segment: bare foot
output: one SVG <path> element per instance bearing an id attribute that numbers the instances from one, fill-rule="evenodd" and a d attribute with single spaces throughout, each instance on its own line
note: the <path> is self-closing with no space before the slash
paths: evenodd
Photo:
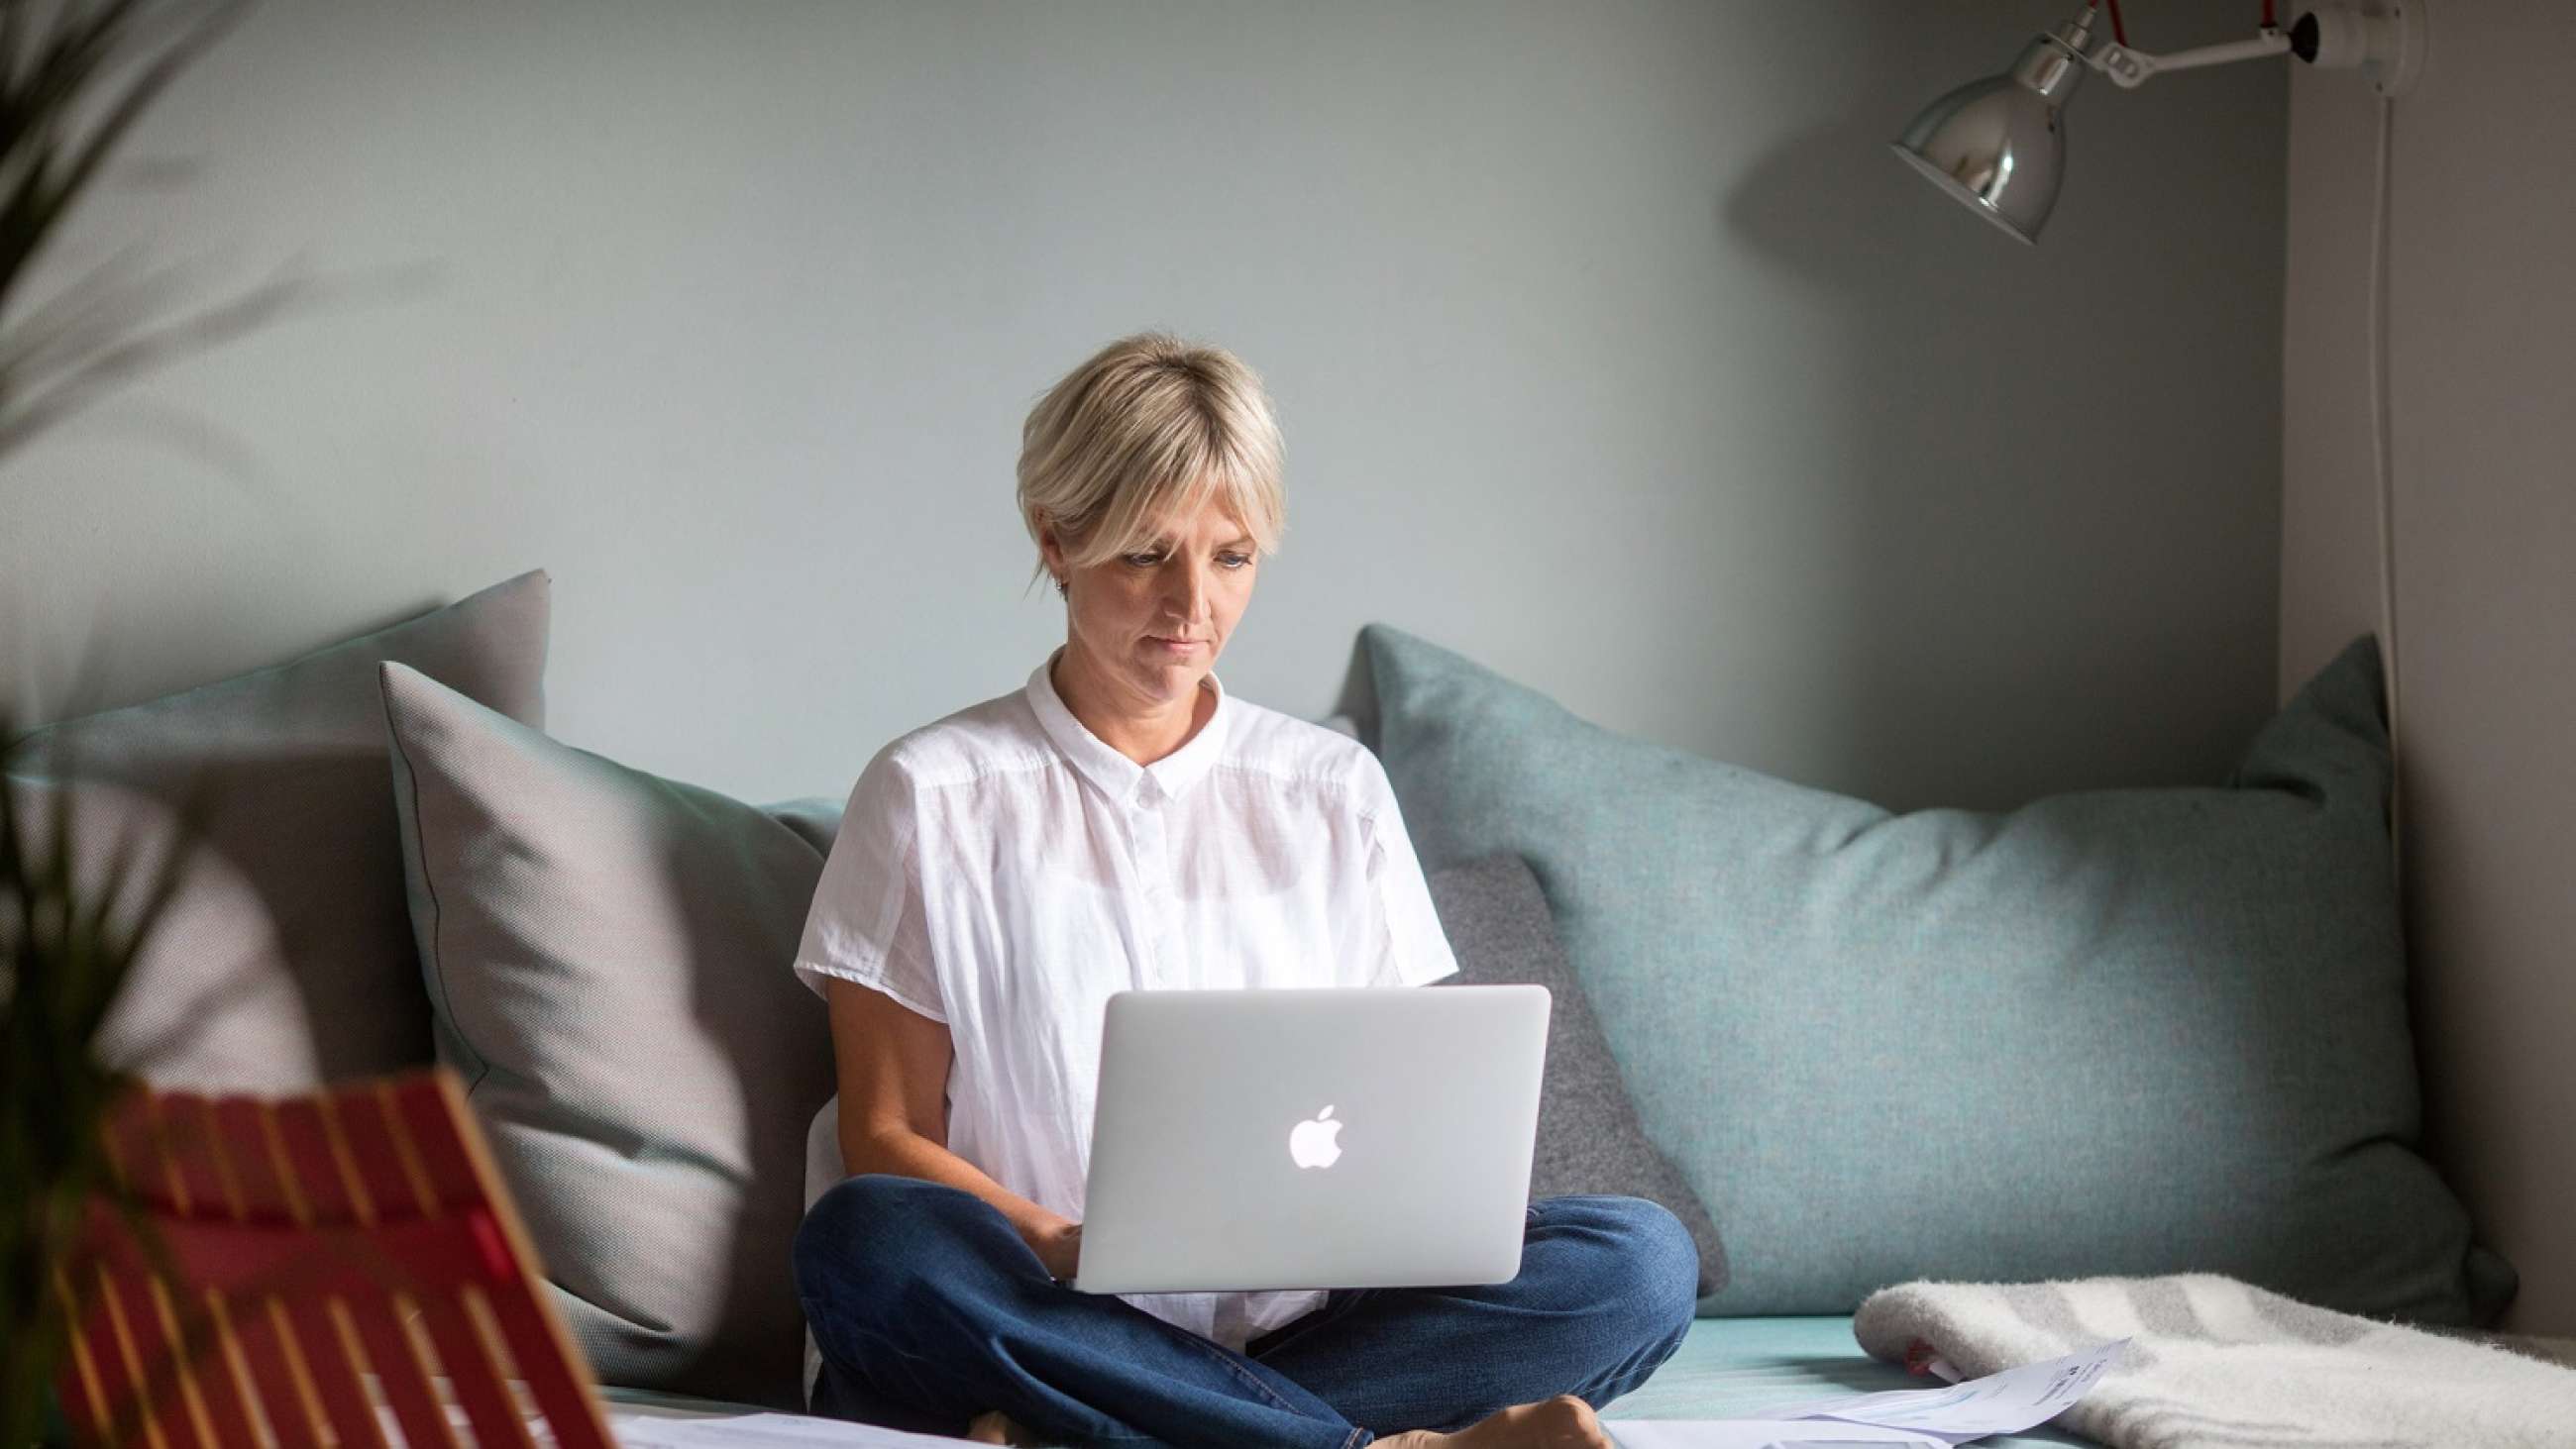
<path id="1" fill-rule="evenodd" d="M 1543 1401 L 1506 1408 L 1463 1430 L 1444 1435 L 1427 1430 L 1406 1431 L 1373 1441 L 1384 1449 L 1616 1449 L 1612 1439 L 1600 1425 L 1590 1405 L 1577 1396 L 1562 1395 Z"/>
<path id="2" fill-rule="evenodd" d="M 1042 1441 L 1007 1417 L 1002 1411 L 994 1410 L 977 1416 L 971 1421 L 966 1438 L 972 1442 L 1017 1446 L 1038 1445 Z"/>

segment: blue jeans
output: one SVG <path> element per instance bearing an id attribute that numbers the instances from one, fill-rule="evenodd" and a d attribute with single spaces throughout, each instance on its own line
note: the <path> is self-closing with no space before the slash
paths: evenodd
<path id="1" fill-rule="evenodd" d="M 1456 1430 L 1508 1406 L 1572 1393 L 1598 1408 L 1640 1384 L 1678 1348 L 1695 1308 L 1697 1258 L 1686 1229 L 1660 1204 L 1621 1195 L 1543 1197 L 1528 1205 L 1521 1270 L 1509 1283 L 1476 1287 L 1336 1289 L 1315 1309 L 1234 1351 L 1113 1297 L 1061 1286 L 996 1208 L 962 1189 L 905 1177 L 871 1173 L 846 1179 L 816 1202 L 796 1236 L 794 1267 L 802 1304 L 823 1360 L 813 1412 L 911 1431 L 961 1435 L 971 1417 L 993 1409 L 1062 1444 L 1247 1448 L 1354 1449 L 1381 1434 L 1410 1429 Z"/>

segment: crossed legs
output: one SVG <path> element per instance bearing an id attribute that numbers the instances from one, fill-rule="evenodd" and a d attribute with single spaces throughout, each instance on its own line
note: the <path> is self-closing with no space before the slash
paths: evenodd
<path id="1" fill-rule="evenodd" d="M 972 1417 L 994 1409 L 1038 1433 L 1071 1444 L 1357 1449 L 1382 1433 L 1461 1429 L 1509 1406 L 1571 1394 L 1598 1408 L 1637 1386 L 1678 1347 L 1695 1305 L 1697 1262 L 1688 1234 L 1668 1211 L 1643 1199 L 1606 1195 L 1543 1197 L 1529 1206 L 1521 1273 L 1508 1283 L 1475 1287 L 1335 1290 L 1321 1307 L 1234 1351 L 1115 1299 L 1059 1285 L 997 1210 L 960 1188 L 876 1173 L 846 1179 L 815 1203 L 794 1246 L 799 1293 L 824 1361 L 814 1411 L 919 1432 L 961 1434 Z"/>

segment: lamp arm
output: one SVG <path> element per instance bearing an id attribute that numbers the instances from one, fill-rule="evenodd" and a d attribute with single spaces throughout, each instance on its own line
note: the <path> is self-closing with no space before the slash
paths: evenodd
<path id="1" fill-rule="evenodd" d="M 2264 27 L 2254 38 L 2159 55 L 2144 53 L 2112 41 L 2086 55 L 2087 64 L 2105 74 L 2122 89 L 2135 89 L 2163 71 L 2190 69 L 2256 59 L 2287 53 L 2293 48 L 2289 37 L 2276 27 Z"/>

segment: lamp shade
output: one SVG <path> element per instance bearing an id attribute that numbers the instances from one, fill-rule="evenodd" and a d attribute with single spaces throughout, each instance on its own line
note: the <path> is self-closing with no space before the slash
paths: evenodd
<path id="1" fill-rule="evenodd" d="M 2064 160 L 2063 105 L 2085 71 L 2080 48 L 2086 38 L 2080 26 L 2035 38 L 2009 71 L 1955 88 L 1925 107 L 1892 146 L 1896 153 L 1953 197 L 2026 244 L 2034 242 L 2058 195 Z"/>

